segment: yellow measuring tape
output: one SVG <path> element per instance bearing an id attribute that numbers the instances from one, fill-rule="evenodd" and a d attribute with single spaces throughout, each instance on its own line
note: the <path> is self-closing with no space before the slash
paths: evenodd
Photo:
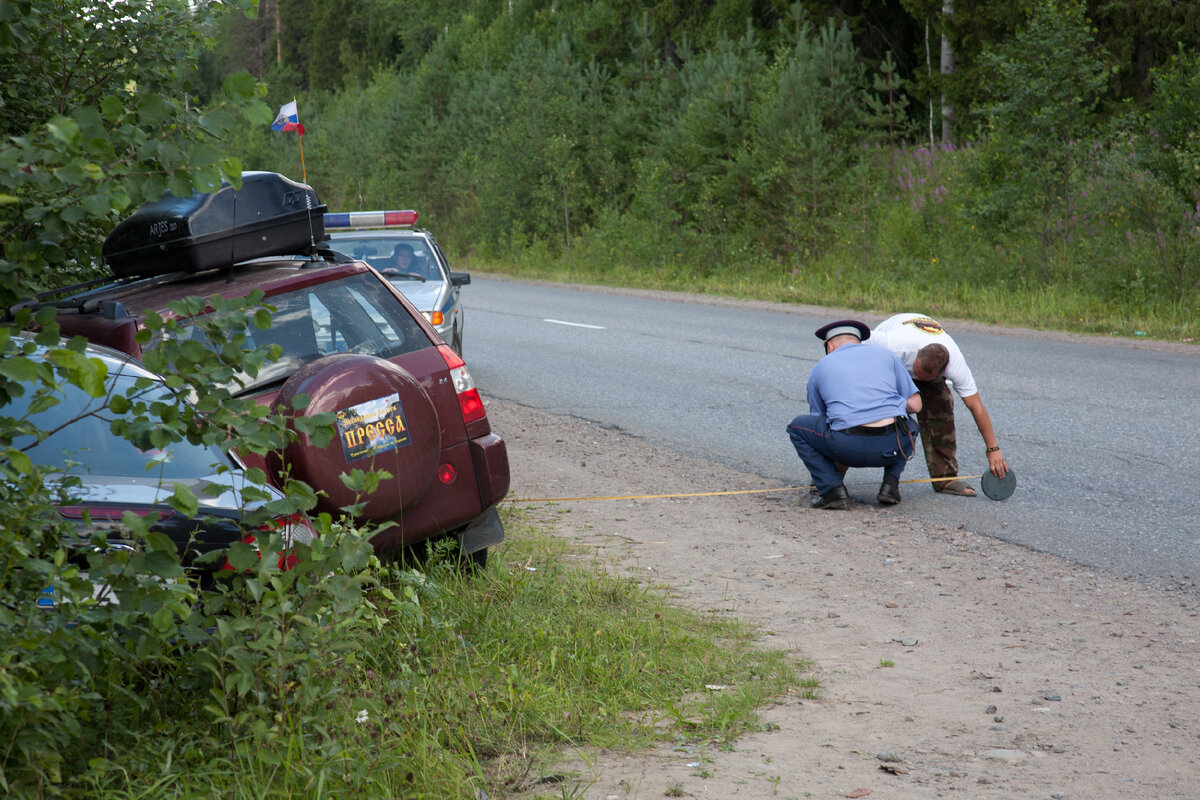
<path id="1" fill-rule="evenodd" d="M 689 493 L 632 495 L 576 497 L 548 498 L 506 498 L 502 503 L 529 503 L 568 502 L 598 500 L 608 501 L 619 500 L 663 499 L 765 493 L 803 490 L 809 488 L 791 486 L 766 489 L 721 491 Z M 982 474 L 972 476 L 957 476 L 938 478 L 915 479 L 901 480 L 900 484 L 931 483 L 956 480 L 981 478 Z"/>

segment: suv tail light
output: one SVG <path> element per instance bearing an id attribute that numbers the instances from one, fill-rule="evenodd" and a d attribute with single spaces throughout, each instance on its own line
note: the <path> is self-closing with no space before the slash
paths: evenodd
<path id="1" fill-rule="evenodd" d="M 451 377 L 459 402 L 464 423 L 470 423 L 486 417 L 486 411 L 472 378 L 462 358 L 448 345 L 443 344 L 437 347 L 451 373 Z"/>

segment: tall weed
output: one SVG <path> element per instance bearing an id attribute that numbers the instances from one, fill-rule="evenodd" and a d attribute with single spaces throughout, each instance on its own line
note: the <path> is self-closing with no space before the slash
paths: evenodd
<path id="1" fill-rule="evenodd" d="M 774 256 L 753 230 L 727 229 L 719 237 L 684 228 L 671 229 L 654 219 L 610 213 L 576 242 L 571 255 L 538 254 L 535 273 L 542 277 L 852 308 L 881 314 L 914 311 L 1020 326 L 1195 341 L 1200 325 L 1200 208 L 1187 206 L 1142 163 L 1133 142 L 1097 144 L 1087 159 L 1075 160 L 1074 195 L 1049 239 L 1041 219 L 1008 214 L 1002 224 L 981 211 L 990 203 L 1004 203 L 1004 194 L 972 180 L 988 146 L 897 148 L 890 159 L 874 158 L 858 202 L 834 223 L 819 257 Z M 519 254 L 504 263 L 481 258 L 481 267 L 530 275 L 528 262 Z"/>

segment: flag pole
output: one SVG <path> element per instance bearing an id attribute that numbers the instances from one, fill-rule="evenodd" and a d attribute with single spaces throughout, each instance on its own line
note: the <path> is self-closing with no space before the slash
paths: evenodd
<path id="1" fill-rule="evenodd" d="M 304 132 L 305 131 L 301 123 L 297 129 L 298 141 L 302 167 L 302 178 L 304 183 L 307 184 L 306 168 L 304 159 L 302 139 Z M 295 95 L 292 103 L 296 102 Z"/>
<path id="2" fill-rule="evenodd" d="M 306 169 L 304 159 L 302 140 L 302 134 L 298 132 L 298 139 L 302 168 L 303 183 L 307 184 Z"/>

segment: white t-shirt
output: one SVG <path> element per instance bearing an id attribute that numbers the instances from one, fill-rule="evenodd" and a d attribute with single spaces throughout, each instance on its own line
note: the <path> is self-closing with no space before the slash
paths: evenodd
<path id="1" fill-rule="evenodd" d="M 925 315 L 912 313 L 894 315 L 875 327 L 866 343 L 888 348 L 897 355 L 912 374 L 912 368 L 919 350 L 930 344 L 943 344 L 949 352 L 949 360 L 943 376 L 951 382 L 956 393 L 963 398 L 977 394 L 978 390 L 970 370 L 957 344 L 938 322 Z"/>

